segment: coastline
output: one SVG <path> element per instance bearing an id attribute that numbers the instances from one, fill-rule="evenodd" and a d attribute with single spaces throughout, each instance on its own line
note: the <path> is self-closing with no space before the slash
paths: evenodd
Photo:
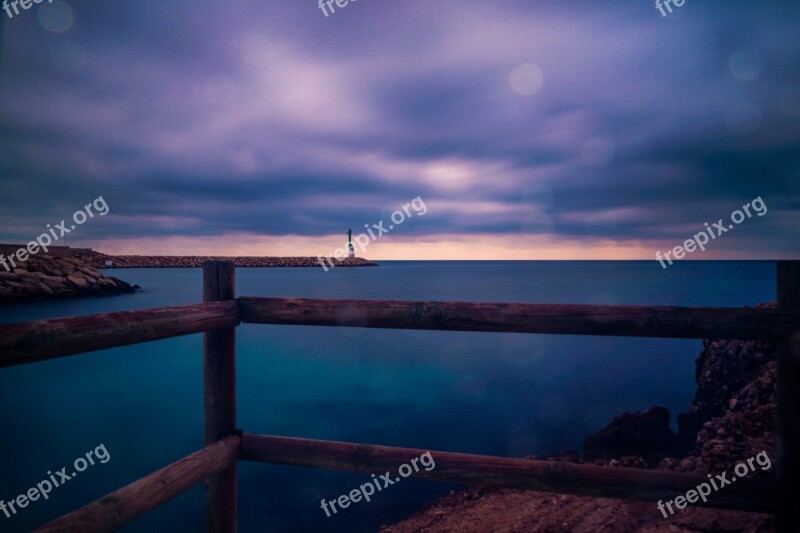
<path id="1" fill-rule="evenodd" d="M 250 256 L 235 257 L 203 256 L 108 255 L 89 249 L 79 249 L 67 247 L 52 247 L 47 254 L 30 255 L 25 261 L 17 260 L 8 271 L 0 270 L 0 303 L 59 299 L 92 296 L 106 296 L 135 293 L 139 288 L 110 275 L 103 274 L 99 269 L 136 268 L 201 268 L 206 261 L 231 261 L 236 267 L 247 268 L 312 267 L 323 268 L 318 258 L 300 256 L 296 257 Z M 378 264 L 363 258 L 349 257 L 339 261 L 334 259 L 334 265 L 340 267 L 355 267 L 378 266 Z M 21 247 L 9 244 L 0 246 L 3 251 L 15 251 Z"/>

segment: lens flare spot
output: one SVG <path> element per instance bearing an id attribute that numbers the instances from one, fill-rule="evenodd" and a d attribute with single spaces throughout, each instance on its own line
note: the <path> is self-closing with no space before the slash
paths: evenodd
<path id="1" fill-rule="evenodd" d="M 38 9 L 37 16 L 40 23 L 45 30 L 55 33 L 63 33 L 67 31 L 72 27 L 74 20 L 74 16 L 73 11 L 70 5 L 60 0 L 54 0 L 50 3 L 45 3 Z"/>
<path id="2" fill-rule="evenodd" d="M 541 88 L 543 84 L 543 74 L 541 69 L 537 65 L 530 63 L 525 63 L 516 67 L 512 72 L 509 78 L 509 81 L 513 91 L 521 95 L 532 95 L 538 92 Z"/>
<path id="3" fill-rule="evenodd" d="M 747 82 L 755 80 L 760 74 L 763 69 L 764 60 L 763 55 L 760 51 L 751 47 L 739 50 L 730 57 L 728 63 L 728 68 L 732 75 L 739 80 Z"/>

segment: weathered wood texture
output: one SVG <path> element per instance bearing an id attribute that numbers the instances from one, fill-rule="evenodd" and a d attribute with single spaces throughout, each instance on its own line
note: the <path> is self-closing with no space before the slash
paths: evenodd
<path id="1" fill-rule="evenodd" d="M 229 467 L 239 460 L 241 447 L 240 436 L 231 436 L 186 457 L 166 467 L 77 510 L 51 522 L 38 529 L 39 532 L 54 533 L 72 532 L 77 533 L 107 532 L 116 530 L 163 504 L 201 482 L 208 477 Z"/>
<path id="2" fill-rule="evenodd" d="M 653 505 L 653 513 L 659 513 L 656 504 L 659 500 L 669 501 L 708 481 L 707 477 L 678 473 L 626 468 L 613 468 L 598 466 L 536 460 L 516 459 L 436 451 L 429 451 L 436 466 L 428 472 L 422 467 L 410 477 L 458 483 L 521 488 L 542 491 L 599 497 L 650 501 Z M 390 471 L 392 480 L 397 479 L 399 466 L 423 455 L 426 450 L 249 434 L 242 435 L 242 459 L 246 460 L 380 475 Z M 774 482 L 739 480 L 739 484 L 729 485 L 713 493 L 705 504 L 700 500 L 694 505 L 761 512 L 774 512 L 777 505 L 778 487 Z"/>
<path id="3" fill-rule="evenodd" d="M 779 450 L 777 472 L 778 479 L 786 483 L 800 484 L 800 327 L 778 343 L 777 355 L 778 363 L 778 424 Z M 800 310 L 800 261 L 782 261 L 778 263 L 777 282 L 777 301 L 780 309 Z M 777 514 L 776 526 L 779 532 L 800 532 L 800 507 L 796 504 L 790 505 L 791 495 L 785 494 L 788 511 Z"/>
<path id="4" fill-rule="evenodd" d="M 221 302 L 74 317 L 43 320 L 0 326 L 0 367 L 29 363 L 63 356 L 203 332 L 210 329 L 234 327 L 240 322 L 238 307 L 234 301 Z"/>
<path id="5" fill-rule="evenodd" d="M 800 310 L 733 308 L 703 308 L 485 303 L 392 301 L 279 298 L 248 298 L 239 298 L 243 323 L 254 323 L 461 331 L 502 332 L 682 338 L 757 339 L 777 339 L 800 326 Z"/>
<path id="6" fill-rule="evenodd" d="M 236 384 L 235 380 L 236 368 L 236 344 L 234 327 L 208 331 L 204 336 L 204 396 L 205 418 L 205 439 L 207 446 L 235 432 L 236 428 Z M 236 467 L 233 465 L 206 481 L 206 532 L 228 532 L 237 530 L 237 484 Z M 210 261 L 203 264 L 203 302 L 233 301 L 235 297 L 235 265 L 230 262 L 218 262 Z"/>

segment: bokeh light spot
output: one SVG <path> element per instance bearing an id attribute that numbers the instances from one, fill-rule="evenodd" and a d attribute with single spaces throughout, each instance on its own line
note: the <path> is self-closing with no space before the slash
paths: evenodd
<path id="1" fill-rule="evenodd" d="M 760 74 L 763 68 L 764 61 L 763 54 L 758 50 L 754 48 L 744 48 L 733 54 L 729 59 L 728 64 L 728 68 L 732 75 L 739 80 L 748 82 L 756 79 Z"/>
<path id="2" fill-rule="evenodd" d="M 52 3 L 43 3 L 39 8 L 37 14 L 40 23 L 45 30 L 55 33 L 64 33 L 72 27 L 74 20 L 74 16 L 73 11 L 70 5 L 60 0 L 53 0 Z"/>
<path id="3" fill-rule="evenodd" d="M 525 63 L 516 67 L 512 72 L 509 78 L 510 85 L 515 92 L 522 95 L 531 95 L 536 93 L 541 89 L 543 82 L 543 75 L 542 71 L 538 66 L 531 63 Z"/>

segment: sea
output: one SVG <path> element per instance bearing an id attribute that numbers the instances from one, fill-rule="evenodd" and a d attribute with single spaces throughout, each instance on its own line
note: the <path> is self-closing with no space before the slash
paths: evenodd
<path id="1" fill-rule="evenodd" d="M 702 349 L 702 340 L 647 339 L 582 336 L 393 330 L 244 324 L 237 328 L 237 382 L 238 424 L 245 432 L 515 457 L 543 456 L 569 449 L 580 451 L 585 438 L 621 414 L 665 405 L 674 417 L 688 408 L 695 393 L 695 361 Z M 8 518 L 0 511 L 0 532 L 25 532 L 132 482 L 203 447 L 202 338 L 199 334 L 0 369 L 0 500 L 11 501 L 65 466 L 70 474 L 76 459 L 103 444 L 110 459 L 92 465 Z M 237 268 L 237 296 L 496 302 L 702 306 L 750 306 L 775 299 L 776 265 L 774 261 L 683 261 L 664 269 L 655 261 L 379 261 L 379 268 Z M 239 466 L 239 528 L 241 532 L 374 531 L 411 515 L 426 503 L 459 489 L 458 485 L 408 478 L 327 517 L 320 500 L 333 500 L 370 480 L 369 476 L 304 468 L 241 462 Z M 0 305 L 0 323 L 198 303 L 202 300 L 201 269 L 116 269 L 107 273 L 142 287 L 141 293 L 111 297 Z M 133 523 L 122 531 L 203 531 L 203 489 L 200 485 Z"/>

